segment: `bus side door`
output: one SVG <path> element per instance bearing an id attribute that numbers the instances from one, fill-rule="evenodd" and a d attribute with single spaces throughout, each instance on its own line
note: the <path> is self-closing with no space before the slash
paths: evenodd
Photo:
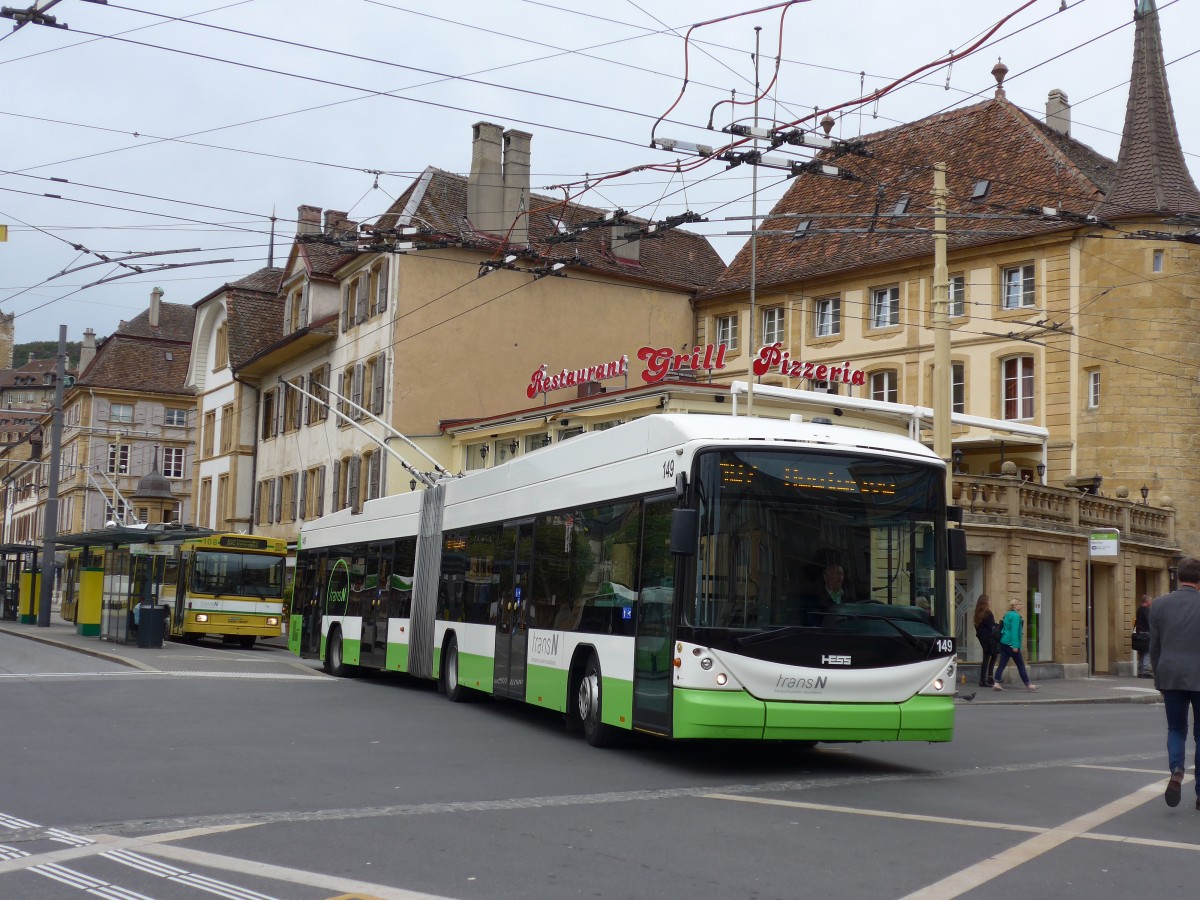
<path id="1" fill-rule="evenodd" d="M 530 596 L 534 524 L 533 519 L 518 523 L 509 523 L 504 526 L 500 543 L 504 557 L 498 552 L 495 565 L 498 576 L 500 613 L 496 628 L 496 640 L 493 690 L 496 696 L 525 700 L 528 630 L 524 608 Z"/>

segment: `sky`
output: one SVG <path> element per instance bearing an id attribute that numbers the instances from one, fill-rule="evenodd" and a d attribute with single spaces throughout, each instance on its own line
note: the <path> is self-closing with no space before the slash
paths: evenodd
<path id="1" fill-rule="evenodd" d="M 751 122 L 757 40 L 760 126 L 794 123 L 818 109 L 841 107 L 833 136 L 867 134 L 993 96 L 998 58 L 1010 69 L 1004 86 L 1010 101 L 1042 119 L 1049 90 L 1062 89 L 1072 104 L 1072 136 L 1115 159 L 1118 153 L 1131 63 L 1133 0 L 817 0 L 772 6 L 769 0 L 465 0 L 443 5 L 404 0 L 124 0 L 62 0 L 49 11 L 64 28 L 0 23 L 0 224 L 8 225 L 8 241 L 0 244 L 0 311 L 16 313 L 16 341 L 56 340 L 62 324 L 73 342 L 89 327 L 102 337 L 147 308 L 151 289 L 161 286 L 168 302 L 189 304 L 266 264 L 275 215 L 275 263 L 285 261 L 299 204 L 348 211 L 354 220 L 370 222 L 428 165 L 465 174 L 470 166 L 472 124 L 484 120 L 531 133 L 531 183 L 534 191 L 560 197 L 554 186 L 572 184 L 580 202 L 655 219 L 690 211 L 708 220 L 688 227 L 707 236 L 727 262 L 745 242 L 751 213 L 763 214 L 788 186 L 780 171 L 711 161 L 688 172 L 637 171 L 605 180 L 598 177 L 640 165 L 695 161 L 651 146 L 651 135 L 719 146 L 730 121 Z M 1200 82 L 1200 2 L 1157 0 L 1177 122 L 1192 172 L 1200 147 L 1200 105 L 1187 102 L 1183 86 Z M 994 35 L 954 64 L 932 66 L 867 104 L 851 103 L 974 44 L 1007 16 Z M 126 262 L 141 272 L 102 260 L 151 252 Z"/>

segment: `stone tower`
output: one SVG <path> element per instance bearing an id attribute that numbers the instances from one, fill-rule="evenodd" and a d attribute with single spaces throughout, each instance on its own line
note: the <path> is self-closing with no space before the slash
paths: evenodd
<path id="1" fill-rule="evenodd" d="M 1194 336 L 1200 324 L 1200 245 L 1169 238 L 1193 230 L 1180 216 L 1200 216 L 1200 195 L 1189 172 L 1178 135 L 1167 82 L 1158 13 L 1152 0 L 1137 0 L 1133 64 L 1119 159 L 1113 183 L 1096 212 L 1123 233 L 1153 232 L 1162 237 L 1097 241 L 1085 244 L 1078 256 L 1082 302 L 1078 322 L 1082 374 L 1075 402 L 1084 405 L 1089 371 L 1099 374 L 1101 402 L 1096 421 L 1081 427 L 1076 470 L 1080 475 L 1101 474 L 1106 488 L 1126 487 L 1134 498 L 1145 485 L 1151 505 L 1171 502 L 1177 510 L 1176 538 L 1186 554 L 1200 553 L 1200 475 L 1193 464 L 1200 449 L 1200 386 L 1194 354 Z"/>

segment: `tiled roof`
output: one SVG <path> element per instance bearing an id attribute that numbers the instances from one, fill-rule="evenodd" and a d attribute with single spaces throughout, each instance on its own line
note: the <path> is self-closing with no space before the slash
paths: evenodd
<path id="1" fill-rule="evenodd" d="M 92 363 L 77 382 L 78 386 L 130 390 L 153 394 L 193 394 L 193 389 L 185 385 L 190 355 L 190 332 L 188 342 L 180 343 L 152 340 L 119 333 L 104 341 Z"/>
<path id="2" fill-rule="evenodd" d="M 354 259 L 358 255 L 353 252 L 348 252 L 337 246 L 328 244 L 303 242 L 298 244 L 298 248 L 310 276 L 331 276 L 338 268 Z"/>
<path id="3" fill-rule="evenodd" d="M 949 250 L 994 243 L 1076 226 L 1017 216 L 1028 207 L 1058 207 L 1083 214 L 1090 213 L 1108 185 L 1116 164 L 1086 146 L 1041 124 L 1000 97 L 864 137 L 871 156 L 842 155 L 834 162 L 860 180 L 854 181 L 802 173 L 758 227 L 756 281 L 759 286 L 784 283 L 878 264 L 928 256 L 933 252 L 929 234 L 901 234 L 896 230 L 931 229 L 932 219 L 891 217 L 902 198 L 908 197 L 907 213 L 925 213 L 930 208 L 934 161 L 946 162 L 949 213 L 1013 215 L 1016 220 L 949 217 Z M 748 243 L 706 296 L 747 290 L 750 284 L 751 251 Z M 812 218 L 804 237 L 792 237 L 806 214 L 868 214 L 844 218 Z M 980 181 L 990 182 L 981 199 L 971 199 Z M 810 233 L 821 230 L 859 230 L 855 233 Z"/>
<path id="4" fill-rule="evenodd" d="M 190 305 L 167 303 L 160 303 L 158 325 L 152 328 L 149 323 L 149 310 L 141 313 L 129 322 L 122 321 L 118 327 L 116 335 L 131 337 L 140 337 L 170 341 L 191 342 L 196 310 Z"/>
<path id="5" fill-rule="evenodd" d="M 259 293 L 231 289 L 226 294 L 227 338 L 229 364 L 235 369 L 278 340 L 282 334 L 282 314 L 283 298 Z"/>
<path id="6" fill-rule="evenodd" d="M 57 358 L 31 360 L 22 366 L 9 369 L 0 369 L 0 389 L 17 386 L 24 387 L 47 387 L 45 375 L 55 372 L 57 364 Z"/>
<path id="7" fill-rule="evenodd" d="M 277 294 L 285 271 L 276 267 L 265 267 L 253 273 L 228 285 L 228 287 L 244 291 L 253 291 L 261 293 Z"/>
<path id="8" fill-rule="evenodd" d="M 560 218 L 568 228 L 579 223 L 598 220 L 608 211 L 573 203 L 564 205 L 560 199 L 533 194 L 529 198 L 528 226 L 531 247 L 548 260 L 579 260 L 585 267 L 581 271 L 598 271 L 685 290 L 698 290 L 712 284 L 725 266 L 705 237 L 678 228 L 666 230 L 658 237 L 641 239 L 639 260 L 635 265 L 615 259 L 609 246 L 610 236 L 608 227 L 596 228 L 584 234 L 580 241 L 568 243 L 548 243 L 547 239 L 557 234 Z M 493 239 L 468 229 L 465 221 L 467 205 L 467 178 L 431 167 L 401 195 L 376 225 L 382 229 L 393 228 L 415 197 L 413 221 L 453 240 L 468 240 L 486 248 L 495 244 Z M 630 217 L 629 223 L 644 224 L 648 220 Z"/>
<path id="9" fill-rule="evenodd" d="M 1114 188 L 1099 209 L 1099 214 L 1107 218 L 1151 213 L 1158 215 L 1185 214 L 1200 215 L 1200 195 L 1191 177 L 1184 158 L 1173 113 L 1165 69 L 1158 14 L 1152 0 L 1142 0 L 1135 14 L 1134 51 L 1129 95 Z"/>

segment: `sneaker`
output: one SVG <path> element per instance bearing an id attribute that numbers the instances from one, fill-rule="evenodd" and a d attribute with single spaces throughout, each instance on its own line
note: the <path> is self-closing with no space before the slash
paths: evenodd
<path id="1" fill-rule="evenodd" d="M 1176 769 L 1172 773 L 1165 791 L 1164 797 L 1166 804 L 1170 807 L 1175 807 L 1179 805 L 1181 797 L 1181 786 L 1184 779 L 1184 771 L 1181 769 Z M 1200 804 L 1200 798 L 1197 803 Z"/>
<path id="2" fill-rule="evenodd" d="M 1000 682 L 993 682 L 992 686 L 994 690 L 999 691 L 1003 691 L 1004 689 Z"/>
<path id="3" fill-rule="evenodd" d="M 1035 691 L 1039 688 L 1037 685 L 1030 683 L 1026 684 L 1026 686 L 1029 691 Z"/>

